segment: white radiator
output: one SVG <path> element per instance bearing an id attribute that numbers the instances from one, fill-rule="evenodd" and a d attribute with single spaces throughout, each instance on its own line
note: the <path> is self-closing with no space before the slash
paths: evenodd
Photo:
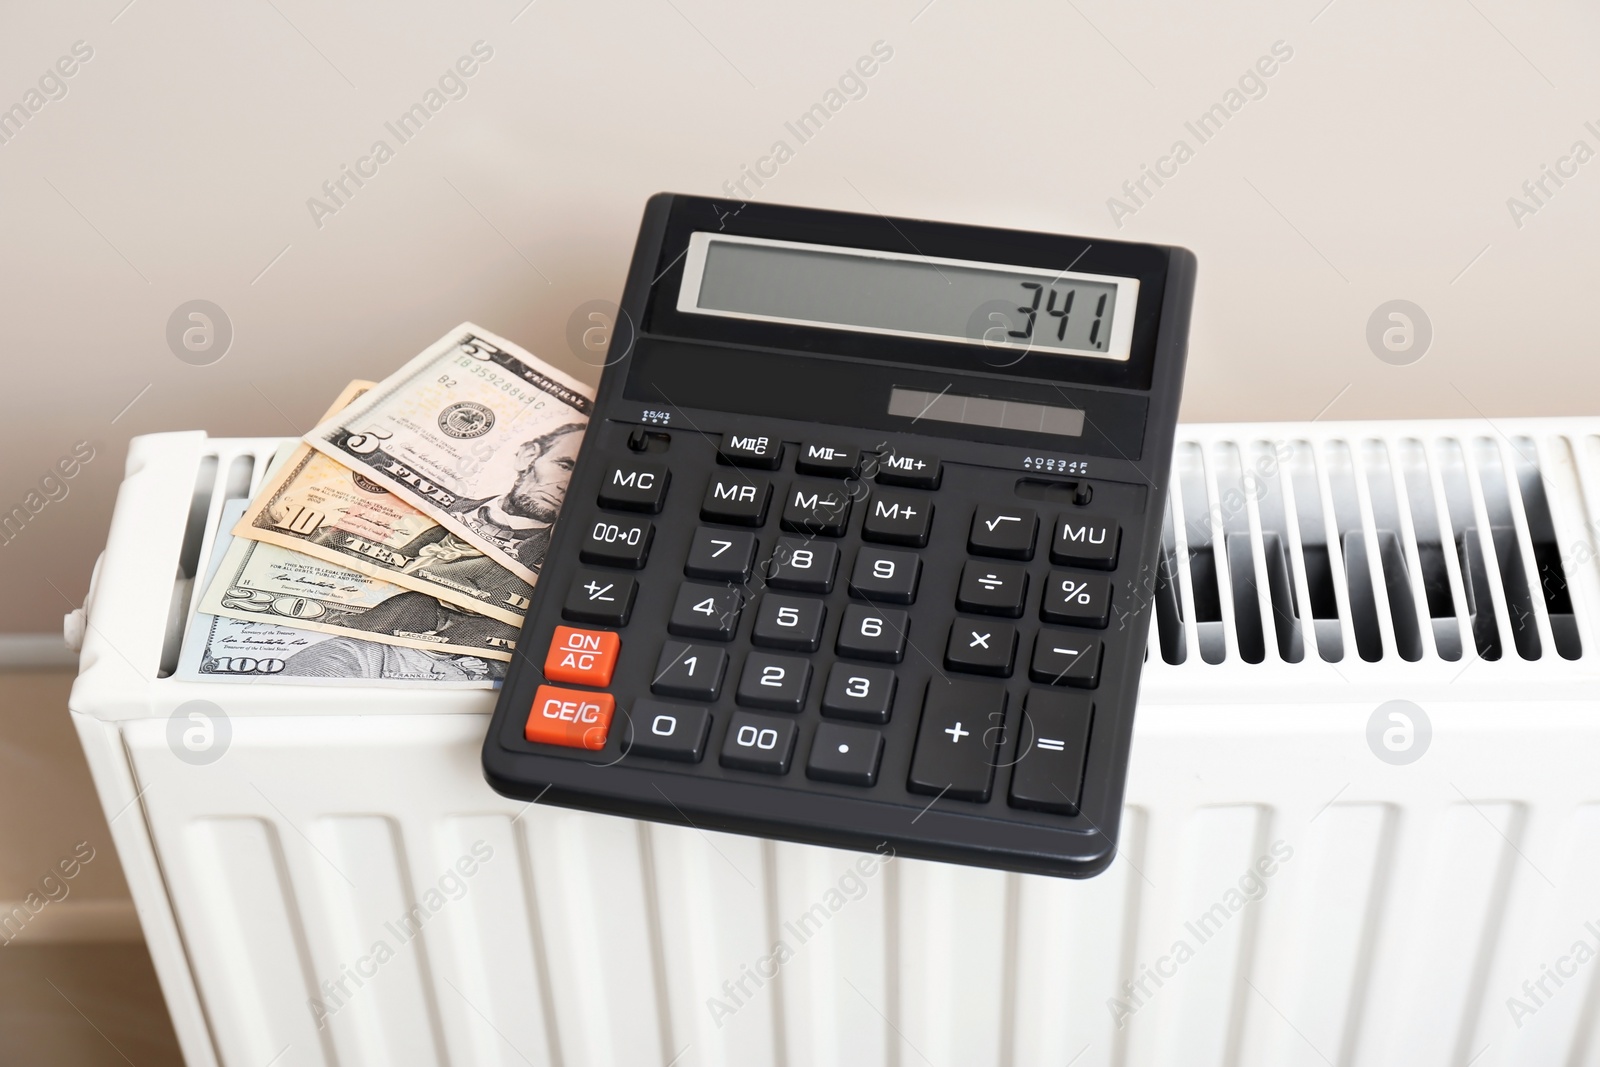
<path id="1" fill-rule="evenodd" d="M 137 439 L 87 609 L 81 673 L 70 701 L 185 1054 L 192 1065 L 523 1064 L 915 1067 L 1400 1064 L 1409 1067 L 1600 1064 L 1600 568 L 1600 419 L 1181 427 L 1156 609 L 1135 734 L 1120 857 L 1103 877 L 1074 882 L 846 853 L 520 804 L 492 793 L 478 763 L 493 694 L 182 682 L 171 677 L 194 572 L 209 555 L 223 499 L 249 494 L 276 442 L 168 434 Z M 195 699 L 223 708 L 232 734 L 222 759 L 196 767 L 169 748 L 169 717 Z"/>

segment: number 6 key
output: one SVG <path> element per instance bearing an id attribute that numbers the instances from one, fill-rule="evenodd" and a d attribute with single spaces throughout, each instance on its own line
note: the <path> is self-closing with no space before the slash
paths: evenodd
<path id="1" fill-rule="evenodd" d="M 836 642 L 836 650 L 840 655 L 854 658 L 899 663 L 903 657 L 910 621 L 908 613 L 899 609 L 867 607 L 851 603 L 845 609 Z"/>

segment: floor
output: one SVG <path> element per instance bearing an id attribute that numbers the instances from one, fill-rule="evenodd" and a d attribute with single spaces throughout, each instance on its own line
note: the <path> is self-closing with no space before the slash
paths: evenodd
<path id="1" fill-rule="evenodd" d="M 0 948 L 0 1067 L 99 1067 L 105 1065 L 148 1067 L 182 1067 L 183 1062 L 145 946 L 138 942 L 92 944 L 12 944 Z"/>
<path id="2" fill-rule="evenodd" d="M 84 855 L 80 842 L 94 848 L 93 856 L 67 884 L 68 894 L 42 910 L 18 940 L 0 944 L 0 1067 L 182 1066 L 182 1060 L 149 956 L 140 938 L 109 830 L 66 707 L 74 673 L 70 670 L 0 671 L 0 810 L 15 815 L 0 822 L 0 912 L 6 912 L 37 889 L 64 859 Z"/>

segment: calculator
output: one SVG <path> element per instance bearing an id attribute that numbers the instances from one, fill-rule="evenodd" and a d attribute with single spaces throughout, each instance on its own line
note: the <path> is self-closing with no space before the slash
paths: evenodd
<path id="1" fill-rule="evenodd" d="M 1157 582 L 1158 544 L 1181 389 L 1196 263 L 1184 248 L 664 194 L 648 201 L 582 448 L 482 751 L 488 783 L 510 797 L 721 831 L 1050 875 L 1086 877 L 1105 869 L 1115 854 L 1138 685 Z"/>

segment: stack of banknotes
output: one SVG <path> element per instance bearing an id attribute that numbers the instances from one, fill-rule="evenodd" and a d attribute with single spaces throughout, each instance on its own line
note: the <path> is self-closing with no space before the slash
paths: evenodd
<path id="1" fill-rule="evenodd" d="M 352 381 L 313 430 L 280 448 L 253 498 L 227 502 L 178 667 L 180 677 L 283 682 L 488 688 L 503 680 L 592 409 L 593 389 L 501 338 L 468 323 L 457 328 L 382 382 Z"/>

